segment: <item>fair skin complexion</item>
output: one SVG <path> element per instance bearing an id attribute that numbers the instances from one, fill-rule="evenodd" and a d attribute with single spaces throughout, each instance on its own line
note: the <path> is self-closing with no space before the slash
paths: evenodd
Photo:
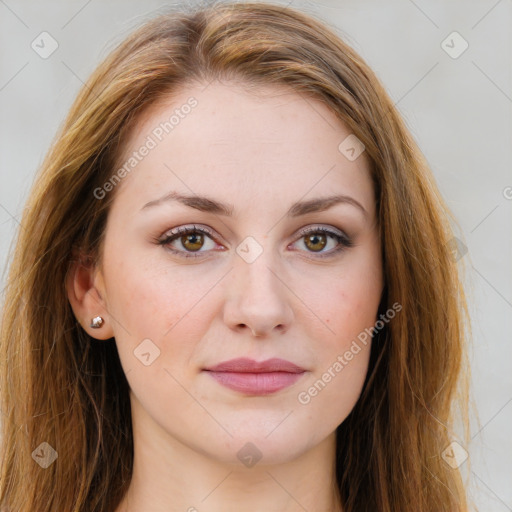
<path id="1" fill-rule="evenodd" d="M 113 335 L 130 388 L 135 455 L 132 482 L 117 512 L 222 511 L 338 512 L 342 510 L 335 488 L 335 431 L 351 411 L 359 398 L 368 368 L 370 343 L 363 346 L 340 371 L 332 372 L 335 361 L 348 350 L 358 334 L 374 325 L 384 282 L 373 189 L 365 153 L 350 162 L 337 147 L 352 132 L 323 104 L 282 87 L 270 86 L 249 91 L 235 83 L 192 84 L 146 111 L 130 138 L 122 158 L 126 159 L 143 145 L 154 129 L 192 96 L 198 103 L 136 166 L 118 185 L 108 218 L 101 261 L 92 267 L 76 266 L 68 281 L 68 294 L 76 316 L 90 335 L 105 340 Z M 204 368 L 239 356 L 261 361 L 278 356 L 306 369 L 292 385 L 268 395 L 246 394 L 220 385 Z M 171 192 L 209 198 L 234 208 L 231 216 L 201 211 L 169 199 L 147 206 Z M 335 195 L 349 197 L 329 208 L 296 216 L 286 216 L 291 204 Z M 166 245 L 157 244 L 172 228 L 192 226 L 209 228 L 212 234 L 180 235 Z M 312 387 L 331 367 L 331 379 L 305 404 L 297 396 Z M 243 463 L 237 454 L 244 446 L 250 457 L 262 456 L 254 465 Z M 322 227 L 351 240 L 351 247 L 324 232 L 314 230 Z M 99 314 L 106 320 L 102 329 L 90 329 L 89 321 Z M 236 248 L 247 248 L 258 257 L 249 263 Z"/>

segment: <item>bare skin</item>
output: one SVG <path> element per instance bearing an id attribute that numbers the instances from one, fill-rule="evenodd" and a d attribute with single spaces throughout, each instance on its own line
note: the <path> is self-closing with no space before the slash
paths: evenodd
<path id="1" fill-rule="evenodd" d="M 133 475 L 128 491 L 116 512 L 221 511 L 342 512 L 335 480 L 335 431 L 352 410 L 360 395 L 368 367 L 370 344 L 364 345 L 339 372 L 332 368 L 361 332 L 374 325 L 384 284 L 373 187 L 365 154 L 350 162 L 337 146 L 351 133 L 322 103 L 276 86 L 249 92 L 234 82 L 188 85 L 176 95 L 147 111 L 125 147 L 125 159 L 143 145 L 155 128 L 193 95 L 198 104 L 157 144 L 117 186 L 106 229 L 102 260 L 94 267 L 76 267 L 68 282 L 68 296 L 78 319 L 92 336 L 106 340 L 113 336 L 130 386 L 135 457 Z M 242 393 L 221 385 L 205 368 L 240 356 L 260 361 L 276 357 L 292 362 L 305 370 L 293 384 L 267 395 Z M 206 197 L 233 207 L 232 216 L 201 211 L 172 200 L 157 201 L 171 192 Z M 292 203 L 341 194 L 346 198 L 327 209 L 294 217 L 286 215 Z M 166 244 L 158 244 L 171 229 L 179 227 L 209 228 L 211 234 L 180 235 Z M 102 329 L 90 329 L 90 319 L 100 314 L 106 321 Z M 321 378 L 326 385 L 318 391 L 307 392 Z M 343 235 L 342 242 L 330 233 L 314 231 L 318 227 Z M 252 262 L 244 254 L 258 255 Z"/>

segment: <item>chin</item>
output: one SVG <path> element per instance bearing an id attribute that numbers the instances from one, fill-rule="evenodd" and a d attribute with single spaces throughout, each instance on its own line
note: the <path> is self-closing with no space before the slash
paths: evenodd
<path id="1" fill-rule="evenodd" d="M 292 461 L 311 448 L 310 444 L 313 434 L 308 437 L 299 438 L 295 436 L 290 436 L 290 426 L 279 434 L 275 431 L 269 435 L 269 430 L 245 429 L 244 434 L 234 435 L 228 439 L 224 438 L 224 442 L 219 442 L 218 437 L 213 445 L 202 446 L 202 451 L 211 458 L 224 463 L 239 466 L 244 465 L 248 468 L 255 466 L 283 464 Z"/>

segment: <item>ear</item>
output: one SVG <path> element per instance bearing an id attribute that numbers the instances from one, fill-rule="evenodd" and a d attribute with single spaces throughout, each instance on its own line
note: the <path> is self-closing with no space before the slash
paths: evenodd
<path id="1" fill-rule="evenodd" d="M 89 258 L 76 254 L 72 261 L 66 279 L 66 286 L 68 298 L 76 318 L 86 332 L 92 337 L 102 340 L 110 339 L 114 336 L 111 320 L 106 305 L 106 294 L 103 277 L 101 270 L 97 268 L 92 258 Z M 104 320 L 104 325 L 100 328 L 92 328 L 90 325 L 92 319 L 97 316 L 101 316 Z"/>

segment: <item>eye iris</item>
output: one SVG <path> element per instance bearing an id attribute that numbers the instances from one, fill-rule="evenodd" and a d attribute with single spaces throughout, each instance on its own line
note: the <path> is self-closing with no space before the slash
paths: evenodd
<path id="1" fill-rule="evenodd" d="M 316 234 L 313 234 L 306 236 L 306 246 L 311 249 L 315 252 L 321 251 L 325 246 L 326 244 L 326 235 L 322 234 Z M 315 248 L 311 248 L 309 244 L 312 240 L 313 245 L 318 245 L 320 242 L 320 247 Z M 319 243 L 318 240 L 321 239 Z"/>
<path id="2" fill-rule="evenodd" d="M 200 249 L 204 243 L 203 239 L 203 235 L 198 233 L 191 233 L 193 234 L 188 234 L 181 237 L 181 242 L 185 248 L 186 248 L 192 251 L 196 251 Z M 189 242 L 193 245 L 192 247 L 186 244 L 190 243 Z M 199 242 L 196 240 L 200 240 Z"/>

